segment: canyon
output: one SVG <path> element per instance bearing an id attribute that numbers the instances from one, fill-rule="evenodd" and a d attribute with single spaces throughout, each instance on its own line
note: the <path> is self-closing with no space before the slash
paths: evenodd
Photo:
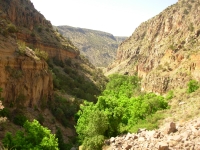
<path id="1" fill-rule="evenodd" d="M 72 26 L 58 26 L 54 28 L 56 28 L 60 34 L 61 34 L 66 38 L 73 42 L 76 47 L 79 48 L 81 54 L 85 56 L 91 63 L 97 67 L 106 67 L 113 61 L 116 56 L 118 45 L 128 37 L 113 36 L 112 34 L 100 31 L 88 29 L 71 27 Z"/>
<path id="2" fill-rule="evenodd" d="M 186 83 L 191 79 L 195 79 L 199 81 L 200 79 L 198 74 L 199 70 L 199 47 L 200 37 L 199 39 L 200 30 L 199 21 L 200 1 L 179 0 L 176 4 L 170 6 L 162 12 L 154 17 L 142 23 L 133 33 L 130 37 L 120 44 L 115 61 L 109 66 L 105 70 L 105 74 L 108 75 L 115 73 L 134 75 L 135 74 L 142 78 L 142 90 L 151 92 L 160 93 L 165 93 L 170 90 L 178 87 L 182 88 L 186 87 Z"/>
<path id="3" fill-rule="evenodd" d="M 199 99 L 199 94 L 200 90 L 190 94 L 186 92 L 188 82 L 192 79 L 198 82 L 200 81 L 200 15 L 200 0 L 180 0 L 175 4 L 167 8 L 162 12 L 156 16 L 144 22 L 137 28 L 130 37 L 116 37 L 109 33 L 81 28 L 76 28 L 68 26 L 52 26 L 51 22 L 45 19 L 43 15 L 35 9 L 33 3 L 29 0 L 0 0 L 0 83 L 2 103 L 10 112 L 8 120 L 5 124 L 0 124 L 0 139 L 2 139 L 7 131 L 14 133 L 22 127 L 14 124 L 14 120 L 18 114 L 26 116 L 29 120 L 38 119 L 55 134 L 59 126 L 65 143 L 73 143 L 77 147 L 76 138 L 77 134 L 74 127 L 77 121 L 75 115 L 82 105 L 84 100 L 96 103 L 99 94 L 103 91 L 108 80 L 104 75 L 108 76 L 113 74 L 134 75 L 138 76 L 141 80 L 141 92 L 151 92 L 165 96 L 171 91 L 175 91 L 174 97 L 168 101 L 169 105 L 169 109 L 159 113 L 166 114 L 167 130 L 171 127 L 175 127 L 173 132 L 167 134 L 165 129 L 162 128 L 151 131 L 143 130 L 136 133 L 130 133 L 107 139 L 104 146 L 105 149 L 181 149 L 199 149 L 199 110 L 200 106 Z M 27 51 L 22 52 L 20 47 L 24 46 Z M 49 55 L 47 60 L 40 56 L 43 55 Z M 103 71 L 95 67 L 104 67 Z M 38 50 L 41 55 L 35 55 Z M 176 122 L 177 126 L 173 123 Z"/>

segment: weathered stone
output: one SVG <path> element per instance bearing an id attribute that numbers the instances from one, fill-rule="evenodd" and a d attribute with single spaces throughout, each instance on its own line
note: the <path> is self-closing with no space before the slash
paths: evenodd
<path id="1" fill-rule="evenodd" d="M 185 102 L 180 102 L 179 105 L 181 105 L 185 104 Z"/>
<path id="2" fill-rule="evenodd" d="M 169 150 L 169 147 L 167 143 L 163 142 L 162 142 L 160 143 L 159 144 L 159 150 Z"/>
<path id="3" fill-rule="evenodd" d="M 161 132 L 156 132 L 153 137 L 155 138 L 159 138 L 161 134 Z"/>
<path id="4" fill-rule="evenodd" d="M 141 142 L 145 141 L 145 138 L 144 137 L 140 137 L 139 136 L 138 141 Z"/>
<path id="5" fill-rule="evenodd" d="M 173 133 L 177 131 L 176 126 L 176 124 L 172 122 L 171 121 L 170 126 L 167 130 L 167 132 L 168 134 Z"/>
<path id="6" fill-rule="evenodd" d="M 199 149 L 200 145 L 200 136 L 196 133 L 192 132 L 192 130 L 193 130 L 199 133 L 200 130 L 195 129 L 196 122 L 194 121 L 196 120 L 185 123 L 183 123 L 179 131 L 174 133 L 173 132 L 169 134 L 165 133 L 165 134 L 162 133 L 163 129 L 162 128 L 157 130 L 149 131 L 144 131 L 140 133 L 136 134 L 128 134 L 120 137 L 116 137 L 114 143 L 111 143 L 112 147 L 116 147 L 112 149 L 128 149 L 132 150 L 137 149 L 137 150 L 154 149 L 166 150 L 171 149 L 181 149 L 186 150 L 195 149 L 193 150 Z M 175 128 L 175 124 L 171 124 L 171 128 Z M 154 138 L 154 136 L 157 137 L 159 136 L 156 134 L 160 134 L 159 138 Z M 114 137 L 112 139 L 114 142 Z"/>
<path id="7" fill-rule="evenodd" d="M 26 47 L 25 52 L 25 54 L 29 57 L 33 58 L 35 60 L 40 60 L 40 58 L 36 56 L 35 52 L 31 49 L 28 47 Z"/>
<path id="8" fill-rule="evenodd" d="M 111 137 L 110 141 L 111 143 L 115 142 L 115 138 L 113 137 Z"/>
<path id="9" fill-rule="evenodd" d="M 196 130 L 194 133 L 195 136 L 200 136 L 200 130 Z"/>
<path id="10" fill-rule="evenodd" d="M 141 133 L 142 132 L 147 130 L 144 128 L 139 128 L 137 132 L 137 133 Z"/>
<path id="11" fill-rule="evenodd" d="M 133 139 L 138 139 L 138 137 L 139 136 L 135 135 L 134 134 Z"/>
<path id="12" fill-rule="evenodd" d="M 128 150 L 132 148 L 132 145 L 128 144 L 123 147 L 127 150 Z"/>
<path id="13" fill-rule="evenodd" d="M 125 140 L 127 140 L 131 138 L 133 136 L 129 133 L 128 133 L 125 138 Z"/>
<path id="14" fill-rule="evenodd" d="M 174 135 L 176 136 L 173 136 L 172 140 L 177 141 L 175 142 L 180 142 L 182 139 L 183 138 L 179 135 Z"/>
<path id="15" fill-rule="evenodd" d="M 104 143 L 106 145 L 110 145 L 110 140 L 108 139 L 109 140 L 105 140 Z"/>

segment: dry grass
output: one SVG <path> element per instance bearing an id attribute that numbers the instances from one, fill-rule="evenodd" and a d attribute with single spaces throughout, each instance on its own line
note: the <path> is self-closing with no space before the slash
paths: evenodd
<path id="1" fill-rule="evenodd" d="M 174 98 L 169 101 L 170 109 L 169 109 L 164 112 L 167 117 L 163 120 L 163 124 L 165 124 L 167 122 L 173 121 L 176 122 L 184 122 L 195 118 L 200 117 L 200 112 L 199 114 L 200 108 L 200 89 L 190 94 L 186 92 L 186 89 L 176 89 L 178 90 L 174 90 L 175 96 L 174 94 Z"/>

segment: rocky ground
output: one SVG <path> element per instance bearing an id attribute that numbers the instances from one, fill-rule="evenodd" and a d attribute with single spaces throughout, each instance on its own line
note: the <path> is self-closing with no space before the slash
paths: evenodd
<path id="1" fill-rule="evenodd" d="M 108 145 L 103 148 L 105 150 L 200 150 L 200 118 L 197 118 L 187 122 L 180 122 L 176 123 L 172 122 L 165 125 L 159 129 L 150 131 L 145 130 L 147 129 L 142 129 L 138 130 L 138 133 L 128 134 L 115 137 L 113 137 L 105 141 L 105 145 L 106 143 Z"/>

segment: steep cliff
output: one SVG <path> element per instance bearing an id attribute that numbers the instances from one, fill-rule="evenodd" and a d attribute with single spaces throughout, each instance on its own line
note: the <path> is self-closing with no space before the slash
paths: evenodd
<path id="1" fill-rule="evenodd" d="M 118 46 L 122 41 L 126 39 L 126 37 L 114 37 L 112 34 L 100 31 L 92 30 L 90 29 L 78 28 L 67 26 L 56 26 L 57 30 L 65 37 L 71 40 L 80 50 L 81 54 L 82 54 L 87 58 L 88 58 L 90 62 L 94 65 L 98 67 L 105 67 L 109 65 L 114 59 L 116 57 L 116 53 Z"/>
<path id="2" fill-rule="evenodd" d="M 26 56 L 19 55 L 18 51 L 17 53 L 18 47 L 17 43 L 21 41 L 25 42 L 28 46 L 34 49 L 39 47 L 39 49 L 47 52 L 50 58 L 56 57 L 59 59 L 64 61 L 66 57 L 73 58 L 77 57 L 80 53 L 74 45 L 71 42 L 64 39 L 65 38 L 60 37 L 59 33 L 55 32 L 50 22 L 45 19 L 43 15 L 38 12 L 34 7 L 30 0 L 1 0 L 0 3 L 0 27 L 0 33 L 1 48 L 0 46 L 1 58 L 1 72 L 0 85 L 3 89 L 3 96 L 6 101 L 17 103 L 16 101 L 19 95 L 26 95 L 26 99 L 25 106 L 32 106 L 38 104 L 39 100 L 43 98 L 47 99 L 51 99 L 53 90 L 53 84 L 51 75 L 48 70 L 48 66 L 46 62 L 42 60 L 38 61 L 32 59 Z"/>
<path id="3" fill-rule="evenodd" d="M 10 23 L 14 24 L 17 28 L 17 38 L 18 40 L 22 40 L 29 44 L 33 47 L 37 47 L 43 49 L 49 53 L 50 57 L 58 56 L 64 58 L 65 56 L 69 56 L 73 57 L 78 56 L 79 52 L 76 47 L 74 47 L 72 43 L 70 41 L 64 40 L 61 36 L 60 38 L 58 33 L 54 31 L 50 22 L 44 18 L 44 16 L 37 11 L 30 0 L 22 0 L 18 1 L 16 0 L 12 0 L 4 1 L 6 0 L 0 0 L 1 6 L 0 5 L 1 10 L 1 18 L 2 16 L 1 25 L 5 26 L 6 23 Z M 62 50 L 63 54 L 59 54 L 61 53 Z M 3 32 L 3 28 L 2 31 L 0 32 Z"/>
<path id="4" fill-rule="evenodd" d="M 136 74 L 142 78 L 142 90 L 163 93 L 171 89 L 179 87 L 185 87 L 189 79 L 193 78 L 200 81 L 199 71 L 200 65 L 199 57 L 200 57 L 199 49 L 200 41 L 200 15 L 199 17 L 200 9 L 200 0 L 179 0 L 177 3 L 169 7 L 159 14 L 151 19 L 143 23 L 134 31 L 132 35 L 121 44 L 118 49 L 117 54 L 116 60 L 107 68 L 106 73 L 107 75 L 118 72 L 124 74 Z"/>
<path id="5" fill-rule="evenodd" d="M 79 105 L 82 101 L 83 98 L 92 101 L 96 101 L 96 97 L 100 92 L 106 80 L 101 71 L 96 69 L 88 60 L 81 56 L 79 50 L 73 45 L 71 41 L 64 38 L 57 32 L 53 28 L 50 22 L 45 19 L 43 15 L 36 10 L 30 0 L 0 0 L 0 87 L 4 90 L 0 94 L 4 99 L 3 104 L 6 108 L 7 113 L 2 115 L 8 117 L 9 122 L 7 122 L 5 129 L 1 123 L 0 126 L 0 139 L 2 139 L 6 131 L 15 132 L 19 127 L 13 125 L 12 123 L 16 121 L 22 125 L 23 118 L 26 118 L 30 120 L 36 119 L 55 133 L 59 127 L 63 136 L 64 142 L 69 142 L 72 137 L 76 135 L 74 128 L 74 114 L 78 111 Z M 46 59 L 47 55 L 49 59 Z"/>

